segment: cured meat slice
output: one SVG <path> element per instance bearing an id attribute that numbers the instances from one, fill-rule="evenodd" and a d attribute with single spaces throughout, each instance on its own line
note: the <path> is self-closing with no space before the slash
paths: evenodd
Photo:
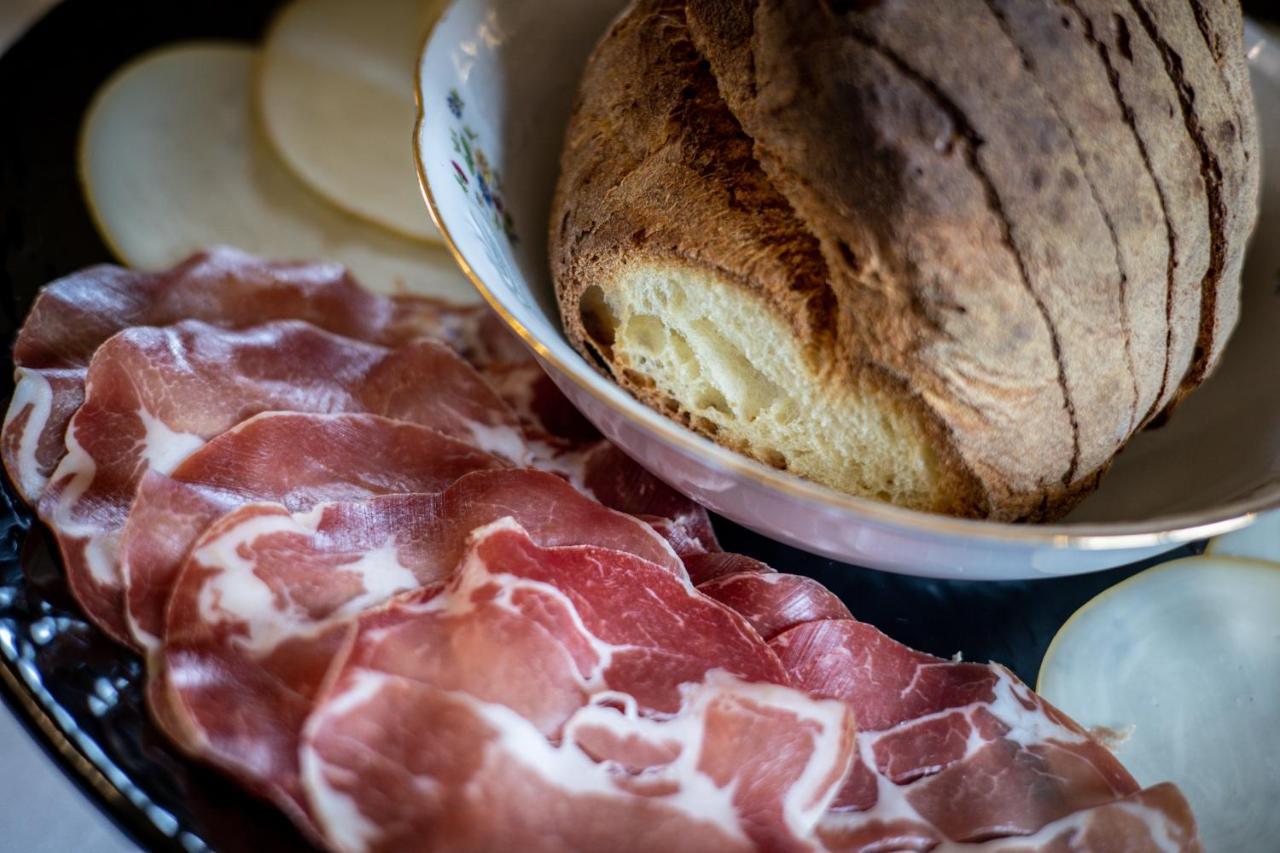
<path id="1" fill-rule="evenodd" d="M 1127 853 L 1198 853 L 1202 849 L 1197 837 L 1196 825 L 1187 802 L 1177 787 L 1169 783 L 1163 783 L 1104 805 L 1080 811 L 1048 824 L 1032 835 L 994 840 L 976 844 L 944 844 L 934 849 L 940 853 L 1091 853 L 1101 851 L 1123 851 Z"/>
<path id="2" fill-rule="evenodd" d="M 329 848 L 341 851 L 520 850 L 700 851 L 812 850 L 781 822 L 777 788 L 812 784 L 800 777 L 828 764 L 820 753 L 826 720 L 814 720 L 812 705 L 792 691 L 785 698 L 801 706 L 794 710 L 779 699 L 784 690 L 713 677 L 686 690 L 686 702 L 674 718 L 649 721 L 601 704 L 582 707 L 570 717 L 567 726 L 606 725 L 628 740 L 630 764 L 604 752 L 599 758 L 575 741 L 549 742 L 529 720 L 503 705 L 399 676 L 361 670 L 341 683 L 341 691 L 312 717 L 310 745 L 302 753 L 309 799 Z M 743 746 L 747 741 L 779 758 L 775 765 L 760 761 L 764 754 Z M 731 799 L 725 791 L 736 782 L 743 793 Z"/>
<path id="3" fill-rule="evenodd" d="M 684 558 L 686 570 L 700 591 L 742 614 L 766 641 L 791 628 L 807 622 L 834 619 L 851 619 L 851 615 L 840 599 L 815 580 L 802 576 L 777 572 L 767 564 L 744 555 L 721 552 L 688 554 Z"/>
<path id="4" fill-rule="evenodd" d="M 741 554 L 717 551 L 699 554 L 690 554 L 683 557 L 684 564 L 692 582 L 699 586 L 725 576 L 746 573 L 774 573 L 774 569 L 761 561 Z"/>
<path id="5" fill-rule="evenodd" d="M 773 683 L 784 677 L 767 648 L 741 619 L 664 570 L 628 555 L 596 548 L 540 548 L 509 519 L 479 531 L 457 574 L 442 590 L 412 593 L 360 618 L 352 645 L 305 729 L 301 760 L 309 807 L 328 844 L 339 850 L 464 849 L 801 849 L 852 757 L 849 711 Z"/>
<path id="6" fill-rule="evenodd" d="M 200 253 L 167 271 L 148 273 L 107 265 L 92 267 L 48 284 L 40 292 L 15 342 L 16 388 L 5 421 L 0 453 L 11 480 L 25 499 L 34 504 L 63 453 L 66 425 L 82 401 L 84 368 L 100 344 L 119 331 L 138 325 L 164 325 L 192 318 L 234 329 L 278 319 L 299 319 L 343 336 L 391 346 L 423 336 L 436 336 L 459 342 L 476 336 L 481 308 L 459 308 L 421 297 L 383 297 L 362 289 L 339 264 L 264 261 L 233 249 L 219 248 Z"/>
<path id="7" fill-rule="evenodd" d="M 296 750 L 303 721 L 346 629 L 346 619 L 396 592 L 444 581 L 462 558 L 470 531 L 500 519 L 514 518 L 536 542 L 549 546 L 590 544 L 620 549 L 661 566 L 679 582 L 684 570 L 663 540 L 641 522 L 602 507 L 550 473 L 513 469 L 472 472 L 440 492 L 382 496 L 363 501 L 321 504 L 308 512 L 292 513 L 278 504 L 247 504 L 216 521 L 197 542 L 172 591 L 161 659 L 166 679 L 153 694 L 153 702 L 185 748 L 217 764 L 296 814 L 300 806 Z"/>
<path id="8" fill-rule="evenodd" d="M 527 424 L 538 431 L 578 447 L 599 442 L 601 434 L 568 400 L 535 360 L 476 365 L 494 389 L 520 417 Z"/>
<path id="9" fill-rule="evenodd" d="M 369 412 L 430 427 L 519 463 L 527 454 L 517 419 L 468 364 L 443 345 L 422 339 L 393 350 L 333 335 L 301 321 L 281 321 L 239 331 L 225 330 L 194 320 L 163 328 L 134 327 L 112 337 L 98 349 L 88 369 L 85 402 L 69 423 L 67 452 L 54 473 L 38 507 L 57 538 L 70 586 L 92 619 L 118 639 L 125 636 L 116 541 L 141 476 L 150 468 L 165 474 L 206 440 L 262 411 Z"/>
<path id="10" fill-rule="evenodd" d="M 829 848 L 843 850 L 931 850 L 941 842 L 976 842 L 1011 835 L 1027 835 L 1084 810 L 1097 809 L 1138 793 L 1138 785 L 1111 754 L 1071 720 L 1037 696 L 1002 666 L 950 662 L 905 648 L 869 625 L 846 619 L 805 623 L 781 634 L 771 642 L 796 686 L 818 696 L 847 701 L 858 720 L 858 759 L 833 807 L 820 824 L 820 835 Z M 1172 811 L 1151 826 L 1173 834 L 1184 818 Z"/>
<path id="11" fill-rule="evenodd" d="M 836 595 L 811 578 L 769 570 L 765 572 L 750 570 L 717 577 L 697 585 L 700 591 L 742 614 L 765 640 L 770 640 L 789 629 L 808 622 L 852 618 L 848 610 Z"/>
<path id="12" fill-rule="evenodd" d="M 559 473 L 611 508 L 643 518 L 662 534 L 682 556 L 720 550 L 706 509 L 669 487 L 601 436 L 594 426 L 568 400 L 524 346 L 495 314 L 483 310 L 454 323 L 451 344 L 479 370 L 524 423 L 537 467 Z"/>
<path id="13" fill-rule="evenodd" d="M 486 377 L 495 390 L 518 414 L 534 436 L 549 441 L 548 453 L 594 444 L 601 439 L 600 433 L 569 401 L 543 369 L 532 353 L 494 312 L 478 308 L 470 314 L 455 314 L 456 320 L 450 323 L 450 344 Z"/>
<path id="14" fill-rule="evenodd" d="M 148 476 L 143 480 L 122 539 L 122 559 L 127 591 L 127 608 L 133 633 L 140 643 L 151 646 L 159 635 L 174 576 L 196 536 L 224 510 L 253 497 L 226 493 L 223 486 L 199 482 L 209 470 L 217 471 L 220 465 L 209 458 L 219 454 L 234 454 L 237 448 L 228 447 L 199 454 L 171 477 Z M 510 472 L 505 480 L 494 477 L 480 482 L 503 482 L 502 490 L 492 489 L 469 498 L 473 513 L 492 507 L 504 508 L 527 525 L 528 504 L 540 501 L 551 522 L 570 528 L 579 524 L 584 533 L 590 529 L 591 543 L 632 553 L 684 575 L 683 566 L 664 539 L 649 526 L 628 517 L 627 538 L 614 541 L 598 523 L 601 517 L 623 517 L 590 501 L 559 477 L 527 469 Z M 594 507 L 594 513 L 583 513 L 584 506 Z"/>
<path id="15" fill-rule="evenodd" d="M 447 315 L 444 331 L 446 339 L 462 356 L 479 369 L 486 372 L 491 368 L 528 364 L 537 365 L 530 350 L 509 328 L 498 315 L 484 306 L 470 306 L 452 310 Z"/>
<path id="16" fill-rule="evenodd" d="M 480 371 L 525 425 L 528 442 L 535 466 L 560 474 L 609 507 L 644 519 L 669 541 L 681 556 L 720 550 L 709 515 L 703 507 L 669 487 L 604 438 L 566 398 L 534 359 L 476 364 Z"/>
<path id="17" fill-rule="evenodd" d="M 164 623 L 164 610 L 175 576 L 196 540 L 216 519 L 243 504 L 267 501 L 281 504 L 291 512 L 305 511 L 322 502 L 358 500 L 381 494 L 437 492 L 470 471 L 507 467 L 501 459 L 430 429 L 369 414 L 311 414 L 270 412 L 253 417 L 208 442 L 165 476 L 152 471 L 142 478 L 120 539 L 120 555 L 131 631 L 143 647 L 153 647 Z"/>
<path id="18" fill-rule="evenodd" d="M 40 497 L 50 475 L 63 455 L 66 426 L 83 401 L 84 366 L 31 368 L 19 364 L 15 371 L 15 387 L 0 435 L 0 454 L 10 481 L 19 495 L 33 505 Z"/>
<path id="19" fill-rule="evenodd" d="M 470 317 L 477 308 L 459 308 L 420 296 L 385 297 L 363 289 L 340 264 L 264 260 L 225 246 L 197 253 L 171 269 L 159 272 L 141 272 L 110 265 L 93 266 L 46 285 L 37 296 L 13 349 L 17 363 L 32 366 L 86 364 L 99 344 L 117 332 L 136 325 L 162 325 L 190 318 L 245 327 L 279 319 L 301 319 L 339 335 L 392 347 L 423 336 L 439 336 L 451 329 L 461 328 L 453 316 Z"/>
<path id="20" fill-rule="evenodd" d="M 609 442 L 604 440 L 551 459 L 539 459 L 537 465 L 560 472 L 585 491 L 610 508 L 636 516 L 651 524 L 682 557 L 720 550 L 709 516 L 705 508 L 671 488 Z"/>

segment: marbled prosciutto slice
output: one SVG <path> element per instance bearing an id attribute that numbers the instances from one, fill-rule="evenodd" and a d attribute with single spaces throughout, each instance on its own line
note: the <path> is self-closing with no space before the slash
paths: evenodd
<path id="1" fill-rule="evenodd" d="M 537 364 L 530 350 L 496 313 L 484 306 L 479 305 L 456 309 L 450 313 L 441 334 L 455 350 L 478 369 L 485 372 L 492 368 L 531 364 Z"/>
<path id="2" fill-rule="evenodd" d="M 836 595 L 811 578 L 772 570 L 760 571 L 753 568 L 720 575 L 697 585 L 699 590 L 743 615 L 766 641 L 796 626 L 813 621 L 851 618 L 849 611 Z M 703 567 L 696 564 L 700 558 L 721 556 L 716 554 L 690 557 L 695 566 L 689 569 L 691 575 Z"/>
<path id="3" fill-rule="evenodd" d="M 601 439 L 600 433 L 568 400 L 536 361 L 529 359 L 524 361 L 476 364 L 477 368 L 495 390 L 526 424 L 541 432 L 574 446 L 581 446 L 598 443 Z"/>
<path id="4" fill-rule="evenodd" d="M 786 678 L 767 646 L 738 615 L 695 591 L 684 578 L 630 555 L 592 547 L 541 548 L 514 521 L 502 520 L 478 532 L 456 575 L 444 587 L 411 593 L 361 617 L 352 643 L 305 728 L 300 765 L 310 811 L 328 846 L 345 851 L 488 849 L 683 850 L 813 849 L 807 838 L 835 792 L 852 756 L 851 713 L 839 702 L 820 701 L 779 684 Z"/>
<path id="5" fill-rule="evenodd" d="M 944 843 L 931 849 L 931 853 L 1113 853 L 1198 853 L 1202 848 L 1196 833 L 1196 825 L 1186 800 L 1177 787 L 1169 783 L 1162 783 L 1104 804 L 1078 811 L 1050 823 L 1030 835 L 1009 837 L 974 843 Z"/>
<path id="6" fill-rule="evenodd" d="M 536 467 L 561 474 L 584 491 L 614 509 L 643 518 L 662 534 L 682 556 L 720 550 L 707 510 L 670 487 L 601 436 L 552 381 L 530 352 L 493 312 L 484 312 L 458 324 L 450 343 L 477 368 L 524 423 Z"/>
<path id="7" fill-rule="evenodd" d="M 668 573 L 678 584 L 685 571 L 664 541 L 644 524 L 586 498 L 558 477 L 538 471 L 511 469 L 466 474 L 441 492 L 381 496 L 362 501 L 319 504 L 309 511 L 292 513 L 281 504 L 249 503 L 216 520 L 197 541 L 172 590 L 161 652 L 152 663 L 164 672 L 151 696 L 154 708 L 183 748 L 220 766 L 298 818 L 301 800 L 297 767 L 297 749 L 301 726 L 344 635 L 349 618 L 398 592 L 445 581 L 462 558 L 470 531 L 500 519 L 515 519 L 535 542 L 548 546 L 592 544 L 620 550 Z"/>
<path id="8" fill-rule="evenodd" d="M 437 492 L 470 471 L 508 467 L 503 459 L 429 428 L 368 414 L 312 414 L 271 412 L 255 416 L 209 441 L 166 475 L 151 470 L 141 480 L 120 539 L 119 548 L 130 628 L 140 645 L 153 648 L 164 624 L 164 612 L 176 573 L 201 534 L 220 516 L 246 503 L 269 501 L 282 504 L 291 512 L 304 511 L 321 502 L 360 499 L 383 494 Z"/>
<path id="9" fill-rule="evenodd" d="M 719 551 L 720 547 L 706 509 L 672 488 L 640 465 L 607 440 L 601 440 L 585 445 L 550 445 L 533 440 L 530 444 L 535 466 L 559 473 L 582 490 L 610 508 L 633 515 L 647 522 L 664 537 L 681 557 Z"/>
<path id="10" fill-rule="evenodd" d="M 116 333 L 135 325 L 161 326 L 191 318 L 234 329 L 279 319 L 301 319 L 340 335 L 393 347 L 422 336 L 435 336 L 460 345 L 477 337 L 488 310 L 475 307 L 458 308 L 422 297 L 383 297 L 362 289 L 339 264 L 264 261 L 233 249 L 220 248 L 202 252 L 164 272 L 140 272 L 109 265 L 91 267 L 45 285 L 39 293 L 14 344 L 15 389 L 0 436 L 0 455 L 12 482 L 27 501 L 34 504 L 63 454 L 66 425 L 83 400 L 84 371 L 97 347 Z"/>
<path id="11" fill-rule="evenodd" d="M 53 473 L 38 508 L 57 538 L 69 584 L 91 619 L 117 638 L 126 637 L 116 542 L 139 481 L 147 469 L 167 473 L 203 443 L 249 417 L 264 411 L 369 412 L 433 428 L 519 464 L 527 453 L 517 419 L 468 364 L 443 345 L 422 339 L 392 350 L 330 334 L 302 321 L 280 321 L 240 330 L 227 330 L 196 321 L 185 321 L 165 328 L 135 327 L 119 333 L 100 346 L 88 367 L 85 399 L 67 430 L 67 452 Z"/>
<path id="12" fill-rule="evenodd" d="M 704 553 L 689 554 L 682 557 L 692 583 L 700 585 L 728 575 L 776 572 L 771 566 L 757 559 L 741 554 L 719 551 L 711 551 Z"/>
<path id="13" fill-rule="evenodd" d="M 1004 667 L 947 661 L 910 650 L 866 624 L 846 619 L 809 622 L 784 632 L 771 641 L 795 686 L 813 695 L 846 701 L 858 720 L 858 757 L 837 799 L 818 827 L 819 838 L 832 850 L 868 851 L 949 849 L 938 845 L 985 842 L 995 838 L 1048 832 L 1043 847 L 996 846 L 991 849 L 1093 850 L 1098 849 L 1194 850 L 1195 825 L 1177 789 L 1153 794 L 1137 822 L 1119 819 L 1140 794 L 1138 785 L 1112 754 L 1066 716 L 1042 700 Z M 1115 847 L 1080 846 L 1094 831 L 1074 826 L 1073 816 L 1090 814 L 1110 827 L 1127 827 L 1125 836 L 1107 840 Z M 1169 838 L 1185 840 L 1170 847 L 1158 846 Z"/>
<path id="14" fill-rule="evenodd" d="M 337 849 L 788 849 L 978 851 L 1198 851 L 1188 804 L 1171 784 L 1142 789 L 1099 743 L 1001 667 L 950 662 L 911 651 L 858 621 L 820 584 L 720 550 L 706 513 L 599 437 L 497 317 L 482 307 L 456 308 L 418 297 L 386 298 L 363 291 L 337 265 L 272 263 L 218 249 L 154 275 L 99 266 L 44 288 L 14 348 L 19 380 L 0 441 L 9 475 L 55 530 L 73 591 L 96 622 L 149 651 L 148 698 L 160 727 L 180 745 L 281 806 L 315 842 Z"/>

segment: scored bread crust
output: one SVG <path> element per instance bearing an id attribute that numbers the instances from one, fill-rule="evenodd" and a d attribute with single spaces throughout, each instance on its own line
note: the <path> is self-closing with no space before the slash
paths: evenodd
<path id="1" fill-rule="evenodd" d="M 644 2 L 614 25 L 592 56 L 568 132 L 551 225 L 551 259 L 561 309 L 571 341 L 641 400 L 739 451 L 773 463 L 779 460 L 682 405 L 632 364 L 621 363 L 606 336 L 586 327 L 594 307 L 581 305 L 589 288 L 621 280 L 630 269 L 658 269 L 676 275 L 707 272 L 786 324 L 816 385 L 855 385 L 880 389 L 908 411 L 918 446 L 932 448 L 942 489 L 927 498 L 927 508 L 954 514 L 983 515 L 990 509 L 983 488 L 952 448 L 947 428 L 905 383 L 874 364 L 836 358 L 833 329 L 834 299 L 817 241 L 801 227 L 789 204 L 775 190 L 754 161 L 751 143 L 717 94 L 715 84 L 688 36 L 681 0 L 674 2 Z"/>
<path id="2" fill-rule="evenodd" d="M 1247 74 L 1241 43 L 1243 30 L 1237 30 L 1233 49 L 1224 44 L 1230 29 L 1224 18 L 1231 17 L 1243 22 L 1237 3 L 1233 9 L 1215 0 L 1131 0 L 1131 12 L 1159 52 L 1167 76 L 1174 82 L 1184 126 L 1200 155 L 1199 164 L 1209 211 L 1210 260 L 1201 294 L 1200 322 L 1193 362 L 1179 386 L 1172 405 L 1176 406 L 1214 369 L 1238 320 L 1241 276 L 1247 240 L 1256 219 L 1260 178 L 1255 123 L 1251 101 L 1242 101 L 1242 75 Z"/>
<path id="3" fill-rule="evenodd" d="M 1165 70 L 1158 47 L 1146 36 L 1131 7 L 1113 0 L 1071 0 L 1064 12 L 1071 24 L 1079 26 L 1086 42 L 1093 47 L 1112 84 L 1112 88 L 1143 159 L 1144 166 L 1157 186 L 1169 252 L 1166 261 L 1166 354 L 1160 396 L 1143 421 L 1149 421 L 1174 405 L 1183 378 L 1193 366 L 1199 331 L 1203 288 L 1216 286 L 1208 276 L 1211 243 L 1204 181 L 1201 174 L 1199 153 L 1185 128 L 1176 87 Z"/>
<path id="4" fill-rule="evenodd" d="M 1060 516 L 1091 490 L 1127 437 L 1171 401 L 1192 364 L 1191 343 L 1197 338 L 1209 253 L 1199 150 L 1146 138 L 1144 131 L 1186 135 L 1184 128 L 1126 100 L 1142 89 L 1111 33 L 1098 37 L 1098 0 L 1078 0 L 1058 8 L 998 0 L 985 4 L 883 2 L 853 12 L 803 0 L 639 0 L 605 36 L 589 62 L 567 136 L 551 221 L 550 256 L 562 314 L 571 341 L 638 397 L 731 447 L 839 488 L 926 510 L 1010 520 L 1045 520 Z M 658 281 L 736 316 L 757 310 L 789 332 L 789 340 L 754 358 L 756 371 L 787 361 L 782 404 L 812 408 L 789 415 L 870 458 L 897 453 L 902 470 L 880 464 L 857 472 L 785 434 L 779 446 L 765 446 L 751 423 L 758 415 L 731 405 L 704 409 L 685 381 L 664 373 L 613 328 Z M 679 339 L 689 309 L 664 304 L 653 309 L 663 341 Z M 1239 115 L 1239 79 L 1230 61 L 1213 66 L 1222 102 Z M 1249 127 L 1243 124 L 1232 179 L 1247 196 Z M 1215 8 L 1205 28 L 1230 39 L 1230 16 Z M 1072 68 L 1082 72 L 1079 87 L 1064 93 L 1057 78 Z M 880 430 L 866 428 L 868 411 L 886 413 Z M 1148 62 L 1157 54 L 1153 43 L 1137 53 Z M 720 333 L 743 332 L 726 320 Z"/>

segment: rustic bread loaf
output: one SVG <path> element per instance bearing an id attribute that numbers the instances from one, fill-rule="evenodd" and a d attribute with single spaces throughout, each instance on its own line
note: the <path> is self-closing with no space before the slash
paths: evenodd
<path id="1" fill-rule="evenodd" d="M 1133 432 L 1169 412 L 1215 365 L 1236 318 L 1244 244 L 1255 217 L 1259 159 L 1237 5 L 1219 0 L 1038 0 L 837 2 L 810 0 L 638 0 L 606 35 L 589 61 L 567 135 L 551 220 L 550 257 L 565 327 L 575 345 L 639 398 L 729 447 L 841 490 L 936 512 L 1016 521 L 1059 517 L 1092 488 Z"/>

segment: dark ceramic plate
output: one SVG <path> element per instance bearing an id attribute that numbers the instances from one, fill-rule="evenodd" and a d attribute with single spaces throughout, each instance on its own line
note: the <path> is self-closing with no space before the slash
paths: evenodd
<path id="1" fill-rule="evenodd" d="M 142 662 L 84 621 L 68 593 L 48 535 L 4 481 L 0 496 L 0 680 L 5 698 L 62 767 L 99 806 L 141 844 L 157 850 L 307 850 L 307 845 L 276 811 L 245 794 L 223 777 L 186 759 L 169 747 L 147 718 L 142 699 Z M 159 44 L 189 38 L 258 38 L 275 4 L 267 2 L 127 3 L 69 0 L 38 22 L 0 60 L 0 234 L 3 240 L 3 267 L 0 271 L 0 336 L 9 344 L 39 285 L 76 269 L 112 259 L 89 218 L 76 177 L 74 150 L 80 119 L 95 89 L 112 71 L 133 56 Z M 838 564 L 799 552 L 717 518 L 717 530 L 726 549 L 750 554 L 782 570 L 814 576 L 841 596 L 855 615 L 913 647 L 947 657 L 959 651 L 966 659 L 1002 661 L 1033 685 L 1047 644 L 1068 615 L 1099 592 L 1150 565 L 1146 563 L 1087 576 L 1027 582 L 959 582 L 909 578 Z M 11 370 L 0 371 L 0 399 L 7 400 L 12 390 Z M 1194 547 L 1170 552 L 1162 560 L 1199 551 Z M 1268 0 L 1253 10 L 1264 15 Z"/>

